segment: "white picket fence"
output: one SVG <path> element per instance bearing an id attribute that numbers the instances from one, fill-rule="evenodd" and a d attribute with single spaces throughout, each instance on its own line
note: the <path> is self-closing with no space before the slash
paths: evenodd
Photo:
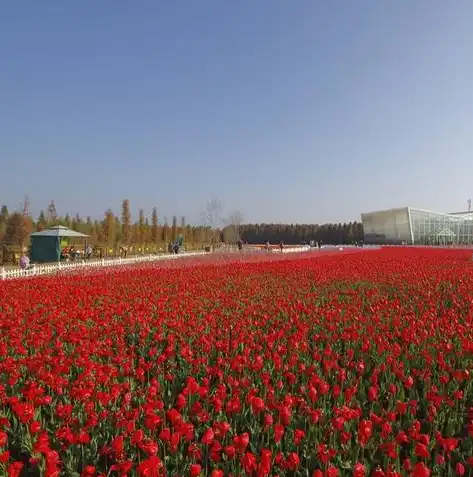
<path id="1" fill-rule="evenodd" d="M 307 252 L 311 250 L 311 246 L 301 246 L 297 247 L 284 247 L 282 251 L 282 253 L 298 253 Z M 273 249 L 272 253 L 281 253 L 281 251 L 277 249 Z"/>
<path id="2" fill-rule="evenodd" d="M 197 251 L 193 252 L 186 252 L 179 254 L 160 254 L 111 259 L 102 259 L 80 260 L 72 262 L 63 262 L 43 264 L 33 264 L 27 271 L 20 268 L 0 268 L 0 280 L 14 279 L 53 274 L 64 271 L 79 271 L 82 269 L 92 269 L 102 267 L 110 267 L 130 265 L 140 263 L 167 260 L 183 259 L 198 256 L 209 255 L 209 253 L 204 251 Z M 285 247 L 282 253 L 289 253 L 306 252 L 310 250 L 310 247 Z M 271 252 L 274 253 L 281 253 L 278 249 Z M 226 252 L 233 252 L 233 249 L 227 249 Z"/>
<path id="3" fill-rule="evenodd" d="M 268 253 L 264 246 L 257 247 L 253 246 L 243 246 L 243 250 L 241 252 L 236 246 L 232 245 L 228 246 L 228 245 L 216 251 L 226 253 L 230 252 L 239 253 L 243 252 L 246 253 Z M 282 251 L 283 253 L 296 253 L 307 252 L 313 249 L 309 246 L 284 246 Z M 277 247 L 272 247 L 269 252 L 277 254 L 282 252 L 281 250 Z"/>
<path id="4" fill-rule="evenodd" d="M 33 264 L 28 270 L 23 270 L 19 267 L 10 269 L 4 268 L 0 268 L 0 279 L 3 280 L 53 274 L 64 271 L 78 271 L 82 269 L 91 269 L 101 267 L 109 267 L 130 265 L 138 263 L 149 262 L 164 260 L 181 259 L 194 256 L 205 255 L 206 251 L 199 251 L 195 252 L 187 252 L 180 254 L 160 254 L 111 259 L 102 259 L 80 260 L 72 262 L 63 262 L 43 264 Z"/>

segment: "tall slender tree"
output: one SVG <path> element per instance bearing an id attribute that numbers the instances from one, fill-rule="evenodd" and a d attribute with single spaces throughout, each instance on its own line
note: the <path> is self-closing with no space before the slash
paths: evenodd
<path id="1" fill-rule="evenodd" d="M 151 240 L 151 229 L 149 219 L 150 218 L 146 217 L 145 220 L 144 228 L 143 241 L 146 246 L 147 246 L 150 244 Z"/>
<path id="2" fill-rule="evenodd" d="M 169 237 L 169 228 L 168 221 L 167 217 L 164 217 L 164 224 L 162 230 L 162 241 L 166 244 L 168 243 Z"/>
<path id="3" fill-rule="evenodd" d="M 58 216 L 55 204 L 53 200 L 52 200 L 49 205 L 47 209 L 47 217 L 48 225 L 53 225 L 57 222 Z"/>
<path id="4" fill-rule="evenodd" d="M 137 233 L 138 231 L 138 242 L 141 248 L 143 247 L 145 236 L 145 217 L 143 209 L 140 209 L 139 211 L 138 228 Z"/>
<path id="5" fill-rule="evenodd" d="M 1 207 L 0 214 L 0 240 L 2 240 L 5 233 L 7 221 L 9 216 L 8 208 L 5 204 Z"/>
<path id="6" fill-rule="evenodd" d="M 175 216 L 173 216 L 172 221 L 172 228 L 171 233 L 172 241 L 175 241 L 177 237 L 177 217 Z"/>
<path id="7" fill-rule="evenodd" d="M 108 249 L 115 247 L 115 218 L 112 210 L 110 208 L 105 212 L 105 216 L 103 224 L 103 236 L 106 241 Z"/>
<path id="8" fill-rule="evenodd" d="M 131 218 L 130 203 L 128 199 L 124 199 L 122 203 L 122 214 L 121 218 L 122 228 L 122 239 L 125 244 L 128 245 L 131 239 Z"/>
<path id="9" fill-rule="evenodd" d="M 116 215 L 115 220 L 115 242 L 118 243 L 122 243 L 123 239 L 122 234 L 122 225 L 120 219 Z"/>
<path id="10" fill-rule="evenodd" d="M 24 198 L 24 202 L 23 200 L 22 207 L 23 215 L 25 216 L 29 216 L 29 208 L 31 203 L 30 199 L 28 195 L 25 195 Z"/>
<path id="11" fill-rule="evenodd" d="M 72 219 L 71 224 L 71 228 L 76 231 L 81 232 L 82 230 L 83 223 L 79 213 L 76 213 L 75 217 Z"/>
<path id="12" fill-rule="evenodd" d="M 93 236 L 94 234 L 94 225 L 92 220 L 90 216 L 87 216 L 86 220 L 85 229 L 85 230 L 88 235 Z"/>
<path id="13" fill-rule="evenodd" d="M 96 243 L 102 245 L 107 242 L 106 241 L 106 236 L 104 233 L 104 223 L 100 221 L 96 220 L 95 220 L 92 227 L 91 236 Z"/>
<path id="14" fill-rule="evenodd" d="M 155 244 L 158 242 L 158 218 L 157 211 L 156 207 L 154 207 L 152 213 L 151 237 L 152 243 Z"/>
<path id="15" fill-rule="evenodd" d="M 180 225 L 179 232 L 183 237 L 185 241 L 186 238 L 186 221 L 185 216 L 181 216 L 180 221 Z"/>
<path id="16" fill-rule="evenodd" d="M 37 221 L 36 227 L 37 231 L 41 231 L 45 229 L 47 226 L 47 220 L 45 214 L 43 210 L 41 210 L 38 218 Z"/>

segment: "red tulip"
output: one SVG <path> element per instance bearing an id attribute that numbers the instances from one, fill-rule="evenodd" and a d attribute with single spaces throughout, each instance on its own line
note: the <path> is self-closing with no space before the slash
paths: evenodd
<path id="1" fill-rule="evenodd" d="M 210 445 L 213 441 L 215 437 L 215 435 L 213 429 L 209 428 L 207 428 L 204 433 L 201 440 L 202 444 L 206 445 Z"/>
<path id="2" fill-rule="evenodd" d="M 415 477 L 430 477 L 431 473 L 430 469 L 422 462 L 417 462 L 414 466 L 412 470 L 412 476 Z"/>
<path id="3" fill-rule="evenodd" d="M 246 474 L 251 476 L 252 474 L 256 469 L 257 464 L 257 460 L 255 456 L 250 452 L 246 452 L 243 456 L 241 460 L 242 465 Z"/>
<path id="4" fill-rule="evenodd" d="M 88 465 L 87 466 L 86 465 L 82 471 L 81 476 L 82 477 L 93 477 L 95 474 L 96 470 L 94 466 Z"/>
<path id="5" fill-rule="evenodd" d="M 366 470 L 364 465 L 360 463 L 356 463 L 354 467 L 353 473 L 353 477 L 365 477 L 366 473 Z"/>
<path id="6" fill-rule="evenodd" d="M 5 432 L 1 431 L 0 432 L 0 447 L 5 447 L 7 445 L 8 441 L 8 436 Z"/>
<path id="7" fill-rule="evenodd" d="M 466 471 L 466 470 L 463 464 L 459 462 L 456 465 L 455 469 L 456 475 L 460 476 L 460 477 L 464 475 Z"/>
<path id="8" fill-rule="evenodd" d="M 358 429 L 358 441 L 363 448 L 367 443 L 371 437 L 373 432 L 373 426 L 372 422 L 367 420 L 364 420 L 360 422 Z"/>
<path id="9" fill-rule="evenodd" d="M 24 466 L 22 462 L 16 461 L 14 462 L 8 466 L 8 477 L 19 477 L 21 473 L 23 466 Z"/>
<path id="10" fill-rule="evenodd" d="M 253 397 L 251 401 L 252 412 L 255 414 L 257 414 L 263 411 L 264 411 L 265 407 L 264 401 L 261 398 L 257 397 Z"/>
<path id="11" fill-rule="evenodd" d="M 328 469 L 327 467 L 326 476 L 329 477 L 338 477 L 339 475 L 339 470 L 335 467 L 331 465 L 329 465 Z"/>
<path id="12" fill-rule="evenodd" d="M 189 475 L 192 477 L 199 477 L 201 473 L 202 470 L 200 465 L 198 464 L 191 464 L 189 468 Z"/>

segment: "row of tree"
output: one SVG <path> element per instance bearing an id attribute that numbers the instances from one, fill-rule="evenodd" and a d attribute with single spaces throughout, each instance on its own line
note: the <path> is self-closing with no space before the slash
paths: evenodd
<path id="1" fill-rule="evenodd" d="M 261 244 L 268 240 L 272 243 L 277 243 L 282 241 L 286 244 L 292 244 L 309 243 L 311 240 L 328 244 L 353 244 L 363 240 L 363 228 L 361 223 L 357 222 L 349 222 L 351 223 L 327 224 L 320 225 L 314 224 L 255 224 L 241 225 L 239 229 L 239 234 L 243 241 L 254 244 Z M 226 229 L 223 230 L 225 238 Z"/>
<path id="2" fill-rule="evenodd" d="M 26 211 L 10 213 L 5 205 L 0 210 L 0 241 L 6 244 L 23 246 L 28 244 L 29 233 L 39 231 L 54 225 L 62 225 L 90 236 L 89 243 L 113 249 L 122 246 L 142 248 L 162 246 L 175 240 L 178 235 L 183 235 L 186 244 L 197 246 L 221 241 L 234 244 L 240 237 L 243 241 L 253 244 L 259 244 L 268 241 L 275 243 L 282 241 L 287 244 L 297 244 L 313 240 L 325 243 L 353 243 L 363 239 L 363 229 L 360 223 L 314 225 L 310 224 L 243 224 L 243 216 L 239 211 L 231 213 L 226 220 L 221 217 L 222 206 L 218 200 L 213 200 L 208 203 L 202 217 L 204 225 L 191 226 L 187 224 L 184 215 L 178 219 L 175 215 L 170 222 L 165 217 L 160 224 L 156 207 L 152 211 L 151 217 L 147 217 L 141 208 L 137 219 L 133 222 L 129 200 L 122 201 L 121 216 L 116 216 L 110 208 L 106 211 L 102 220 L 92 220 L 90 216 L 84 219 L 78 214 L 71 216 L 67 214 L 61 217 L 57 214 L 54 202 L 50 203 L 46 211 L 41 211 L 36 221 Z"/>

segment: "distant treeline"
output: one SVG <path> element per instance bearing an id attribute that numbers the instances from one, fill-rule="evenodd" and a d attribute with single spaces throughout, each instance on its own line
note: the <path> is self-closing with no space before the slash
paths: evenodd
<path id="1" fill-rule="evenodd" d="M 312 224 L 251 224 L 239 226 L 239 234 L 243 240 L 251 244 L 260 244 L 269 240 L 272 243 L 277 243 L 282 240 L 285 244 L 299 244 L 313 240 L 327 244 L 350 244 L 363 240 L 363 228 L 361 223 L 357 222 L 318 225 Z M 224 238 L 226 234 L 225 228 L 223 232 Z"/>
<path id="2" fill-rule="evenodd" d="M 28 215 L 26 211 L 10 213 L 5 205 L 0 210 L 0 242 L 10 245 L 28 246 L 30 233 L 55 225 L 62 225 L 90 236 L 89 243 L 113 249 L 124 245 L 139 248 L 143 250 L 157 249 L 175 240 L 178 235 L 183 235 L 186 244 L 197 246 L 219 241 L 234 243 L 240 237 L 243 241 L 253 244 L 259 244 L 269 241 L 274 244 L 282 241 L 287 244 L 298 244 L 315 240 L 328 244 L 335 243 L 353 243 L 363 239 L 362 224 L 355 222 L 340 224 L 326 224 L 322 225 L 306 224 L 242 224 L 236 219 L 229 225 L 223 227 L 213 219 L 206 225 L 195 226 L 186 224 L 186 218 L 173 216 L 171 222 L 165 217 L 158 222 L 157 208 L 153 209 L 150 217 L 146 216 L 143 209 L 139 210 L 137 220 L 133 221 L 129 201 L 124 199 L 119 217 L 110 208 L 106 211 L 102 220 L 93 220 L 89 217 L 84 219 L 79 214 L 60 216 L 56 213 L 56 208 L 53 202 L 35 219 Z M 241 213 L 234 216 L 242 217 Z M 228 218 L 227 223 L 233 221 Z"/>

